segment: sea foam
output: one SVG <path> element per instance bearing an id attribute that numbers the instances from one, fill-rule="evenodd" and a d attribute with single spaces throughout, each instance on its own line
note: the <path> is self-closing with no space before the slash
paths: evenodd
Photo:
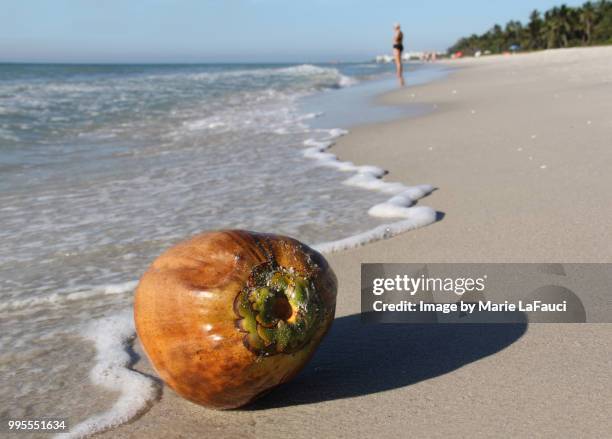
<path id="1" fill-rule="evenodd" d="M 93 384 L 103 387 L 109 390 L 119 392 L 120 396 L 109 410 L 95 415 L 72 427 L 68 433 L 59 434 L 55 437 L 64 439 L 85 437 L 93 434 L 124 423 L 130 420 L 142 412 L 159 394 L 159 388 L 153 379 L 131 369 L 132 359 L 128 351 L 135 335 L 134 321 L 131 309 L 111 317 L 95 320 L 84 332 L 84 337 L 94 343 L 96 350 L 96 363 L 90 373 L 90 378 Z"/>
<path id="2" fill-rule="evenodd" d="M 302 152 L 305 157 L 317 160 L 321 166 L 332 167 L 340 171 L 356 173 L 343 182 L 344 184 L 391 195 L 385 202 L 374 205 L 368 211 L 369 216 L 384 218 L 398 218 L 402 220 L 388 224 L 384 224 L 346 238 L 315 244 L 314 248 L 324 253 L 339 251 L 359 246 L 376 240 L 388 238 L 412 229 L 427 225 L 436 221 L 436 211 L 430 207 L 413 205 L 436 189 L 432 185 L 424 184 L 413 186 L 406 186 L 397 182 L 388 182 L 381 179 L 387 172 L 379 167 L 367 165 L 359 166 L 350 162 L 338 160 L 337 156 L 327 151 L 334 144 L 334 140 L 348 132 L 344 129 L 330 129 L 328 137 L 322 140 L 308 139 L 304 141 L 304 146 L 308 147 Z"/>

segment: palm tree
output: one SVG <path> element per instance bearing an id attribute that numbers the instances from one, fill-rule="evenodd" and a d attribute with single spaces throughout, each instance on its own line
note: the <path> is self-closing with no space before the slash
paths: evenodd
<path id="1" fill-rule="evenodd" d="M 588 0 L 580 7 L 569 7 L 564 4 L 546 11 L 543 16 L 536 9 L 530 14 L 529 21 L 525 26 L 518 21 L 511 21 L 503 28 L 497 24 L 483 34 L 461 38 L 451 49 L 473 52 L 477 49 L 498 53 L 515 45 L 532 50 L 598 44 L 612 44 L 612 0 Z"/>
<path id="2" fill-rule="evenodd" d="M 541 31 L 542 31 L 542 35 L 546 42 L 546 48 L 549 49 L 553 48 L 558 47 L 559 37 L 560 24 L 559 15 L 559 8 L 555 7 L 554 8 L 546 12 L 544 18 L 544 22 Z"/>
<path id="3" fill-rule="evenodd" d="M 499 24 L 495 24 L 491 30 L 489 31 L 491 35 L 491 48 L 492 52 L 498 53 L 502 51 L 504 35 L 502 28 Z"/>
<path id="4" fill-rule="evenodd" d="M 539 12 L 536 8 L 530 15 L 529 19 L 529 23 L 527 27 L 528 33 L 527 37 L 528 39 L 528 44 L 530 49 L 536 49 L 541 48 L 541 35 L 542 27 L 543 23 Z"/>
<path id="5" fill-rule="evenodd" d="M 518 21 L 511 20 L 506 24 L 505 33 L 505 49 L 507 49 L 511 46 L 520 45 L 521 36 L 523 29 L 522 24 Z"/>
<path id="6" fill-rule="evenodd" d="M 612 44 L 612 3 L 608 0 L 601 0 L 595 5 L 596 15 L 593 25 L 592 34 L 592 42 L 598 44 Z"/>
<path id="7" fill-rule="evenodd" d="M 559 34 L 561 41 L 563 47 L 568 47 L 572 31 L 572 17 L 573 19 L 572 9 L 563 4 L 558 10 L 558 16 Z"/>
<path id="8" fill-rule="evenodd" d="M 583 4 L 580 10 L 579 15 L 580 22 L 583 26 L 582 30 L 584 35 L 583 40 L 584 44 L 589 45 L 591 41 L 592 37 L 592 32 L 593 24 L 595 20 L 595 8 L 591 2 L 587 2 Z"/>

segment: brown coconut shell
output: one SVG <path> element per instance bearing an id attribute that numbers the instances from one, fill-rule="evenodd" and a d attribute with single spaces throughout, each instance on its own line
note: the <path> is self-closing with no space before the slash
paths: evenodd
<path id="1" fill-rule="evenodd" d="M 236 230 L 203 233 L 172 247 L 156 259 L 141 279 L 135 294 L 134 311 L 137 333 L 147 355 L 162 380 L 176 392 L 190 401 L 213 408 L 228 409 L 243 406 L 269 390 L 292 379 L 305 365 L 330 327 L 334 317 L 337 285 L 336 277 L 326 261 L 319 253 L 294 239 L 282 236 Z M 247 332 L 241 326 L 241 319 L 236 307 L 237 297 L 253 285 L 254 273 L 273 269 L 294 273 L 308 280 L 317 300 L 318 323 L 301 345 L 279 352 L 272 345 L 258 351 L 249 345 Z M 287 319 L 292 312 L 284 310 L 282 318 Z"/>

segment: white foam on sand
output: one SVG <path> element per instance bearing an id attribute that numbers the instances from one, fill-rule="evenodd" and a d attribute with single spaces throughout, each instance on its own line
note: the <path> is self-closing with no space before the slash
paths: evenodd
<path id="1" fill-rule="evenodd" d="M 87 327 L 83 336 L 95 344 L 96 352 L 95 365 L 90 374 L 90 378 L 93 384 L 104 387 L 109 390 L 119 392 L 120 396 L 109 410 L 92 416 L 84 421 L 70 428 L 69 432 L 60 434 L 55 437 L 64 439 L 85 437 L 122 424 L 134 418 L 147 408 L 151 402 L 158 397 L 159 389 L 155 382 L 149 377 L 130 369 L 132 361 L 128 350 L 135 335 L 135 330 L 132 311 L 127 310 L 117 315 L 97 320 Z"/>
<path id="2" fill-rule="evenodd" d="M 302 152 L 305 157 L 317 160 L 321 166 L 331 167 L 343 172 L 355 172 L 351 177 L 344 181 L 344 184 L 370 190 L 375 190 L 392 196 L 384 202 L 371 207 L 368 211 L 369 215 L 382 218 L 396 218 L 401 220 L 391 223 L 381 225 L 367 231 L 342 239 L 317 244 L 312 247 L 323 253 L 339 251 L 360 246 L 373 241 L 388 238 L 412 229 L 427 225 L 436 221 L 436 211 L 430 207 L 413 205 L 420 199 L 431 193 L 436 188 L 426 184 L 414 186 L 406 186 L 397 182 L 387 182 L 381 179 L 387 172 L 376 166 L 359 166 L 347 161 L 341 161 L 333 154 L 327 151 L 333 144 L 335 139 L 347 133 L 346 130 L 332 129 L 324 140 L 307 139 L 303 143 L 307 148 Z"/>

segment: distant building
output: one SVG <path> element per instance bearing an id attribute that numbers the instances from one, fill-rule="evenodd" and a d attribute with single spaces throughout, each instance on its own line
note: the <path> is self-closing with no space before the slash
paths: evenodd
<path id="1" fill-rule="evenodd" d="M 446 52 L 435 52 L 411 51 L 409 52 L 404 52 L 402 55 L 402 60 L 407 61 L 434 61 L 438 58 L 442 58 L 446 57 Z M 375 58 L 376 63 L 390 63 L 394 61 L 393 55 L 377 55 Z"/>
<path id="2" fill-rule="evenodd" d="M 405 60 L 420 60 L 424 59 L 424 52 L 420 51 L 414 51 L 410 52 L 405 52 L 401 57 Z"/>
<path id="3" fill-rule="evenodd" d="M 389 55 L 377 55 L 375 59 L 376 61 L 376 63 L 389 63 L 393 61 L 393 57 Z"/>

